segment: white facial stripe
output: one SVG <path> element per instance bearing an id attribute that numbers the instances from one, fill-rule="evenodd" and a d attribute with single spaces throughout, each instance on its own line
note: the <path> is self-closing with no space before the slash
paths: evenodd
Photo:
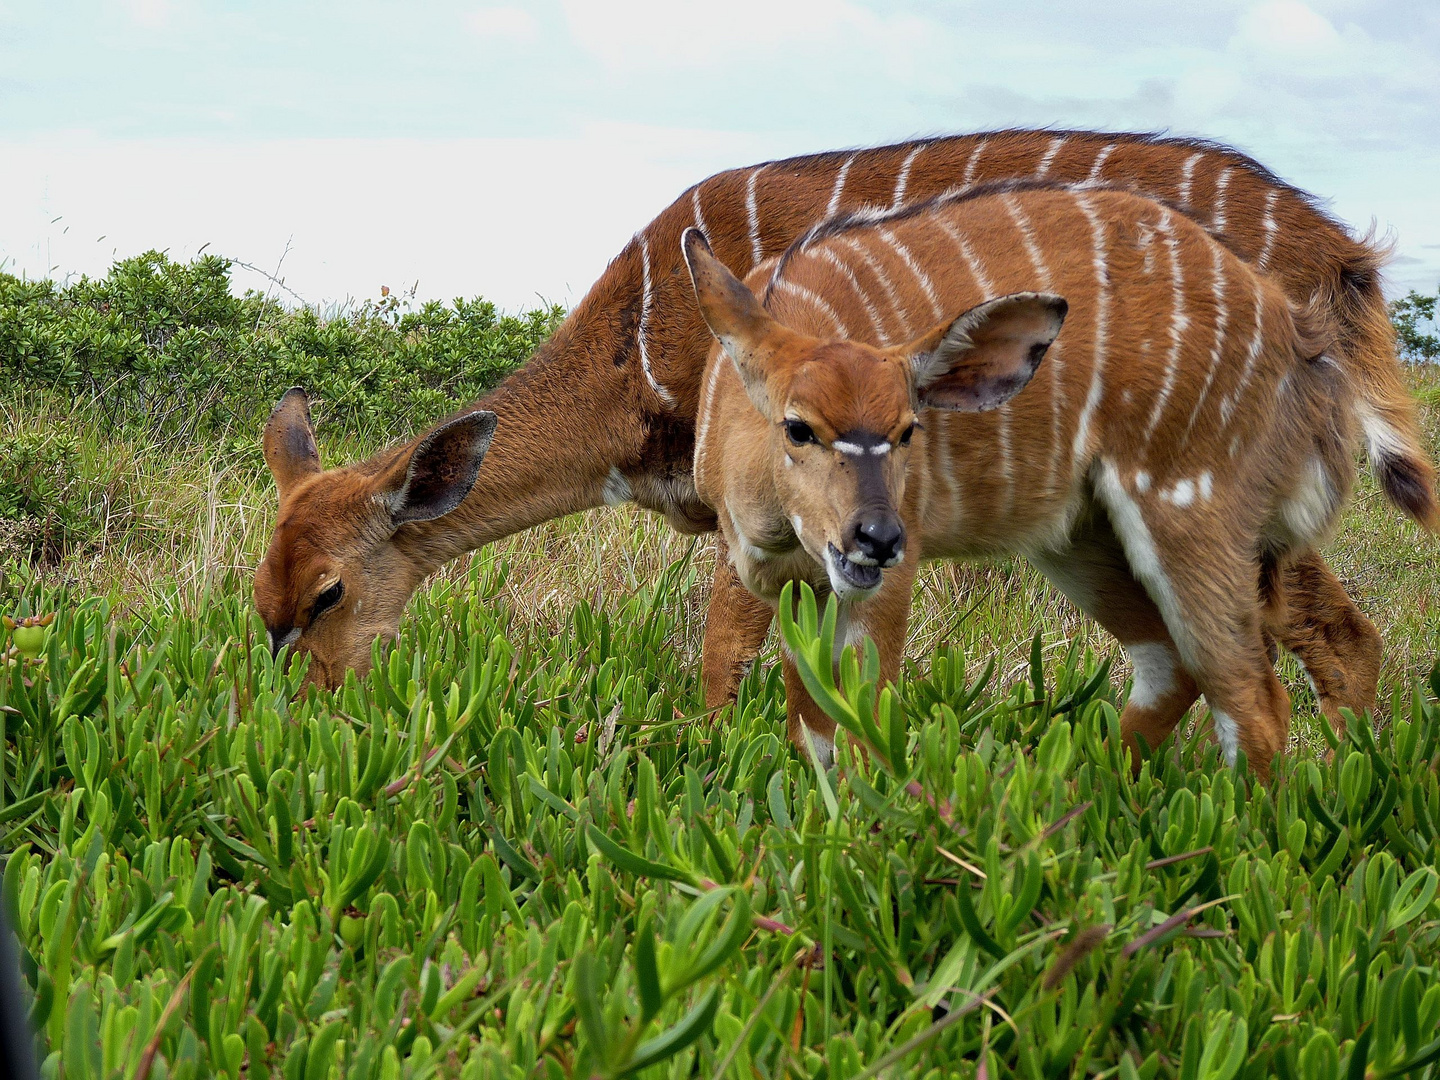
<path id="1" fill-rule="evenodd" d="M 837 439 L 831 443 L 833 449 L 845 454 L 859 456 L 865 454 L 865 449 L 857 444 Z"/>
<path id="2" fill-rule="evenodd" d="M 870 448 L 869 453 L 876 456 L 880 456 L 889 453 L 892 448 L 890 443 L 887 441 L 875 445 Z"/>

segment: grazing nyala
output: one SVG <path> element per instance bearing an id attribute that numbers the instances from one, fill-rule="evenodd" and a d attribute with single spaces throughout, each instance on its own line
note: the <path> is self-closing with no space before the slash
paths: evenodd
<path id="1" fill-rule="evenodd" d="M 1286 741 L 1290 702 L 1273 669 L 1266 636 L 1278 616 L 1275 585 L 1284 566 L 1326 539 L 1354 479 L 1352 449 L 1365 418 L 1366 372 L 1335 349 L 1334 329 L 1322 308 L 1294 309 L 1284 294 L 1175 208 L 1118 190 L 1011 183 L 984 187 L 899 211 L 859 213 L 821 225 L 748 280 L 764 304 L 714 256 L 698 229 L 682 238 L 700 310 L 716 338 L 700 403 L 694 472 L 699 493 L 716 511 L 735 568 L 747 588 L 773 607 L 787 581 L 802 580 L 840 602 L 839 644 L 875 639 L 884 679 L 899 672 L 916 567 L 921 559 L 1021 552 L 1078 606 L 1119 638 L 1135 664 L 1136 682 L 1121 722 L 1138 767 L 1137 733 L 1153 748 L 1175 727 L 1199 691 L 1205 694 L 1225 757 L 1233 764 L 1240 748 L 1262 776 Z M 788 657 L 784 660 L 792 739 L 803 724 L 828 744 L 834 726 L 808 698 Z"/>
<path id="2" fill-rule="evenodd" d="M 348 667 L 368 668 L 375 636 L 393 636 L 413 588 L 447 560 L 537 523 L 607 503 L 629 500 L 662 513 L 675 528 L 693 532 L 715 529 L 715 514 L 698 498 L 691 473 L 696 417 L 710 336 L 696 308 L 678 243 L 685 227 L 700 226 L 722 260 L 743 274 L 770 262 L 819 221 L 867 206 L 898 208 L 993 181 L 1027 178 L 1118 185 L 1169 201 L 1210 228 L 1231 252 L 1267 273 L 1299 305 L 1316 298 L 1334 317 L 1345 362 L 1364 372 L 1369 446 L 1378 473 L 1418 519 L 1433 513 L 1433 489 L 1397 364 L 1373 247 L 1352 238 L 1305 195 L 1235 150 L 1198 140 L 1096 132 L 1006 131 L 919 140 L 887 147 L 819 154 L 727 171 L 695 185 L 634 236 L 535 358 L 477 405 L 500 419 L 483 465 L 476 470 L 490 433 L 487 425 L 432 430 L 359 464 L 322 473 L 303 393 L 288 393 L 266 427 L 266 458 L 280 487 L 280 512 L 269 552 L 256 573 L 255 600 L 273 641 L 312 654 L 311 678 L 336 686 Z M 1380 638 L 1317 553 L 1300 556 L 1284 578 L 1289 615 L 1274 627 L 1279 642 L 1297 654 L 1315 682 L 1325 712 L 1374 705 Z M 709 704 L 726 701 L 765 637 L 772 613 L 739 584 L 721 543 L 706 631 L 702 681 Z M 425 509 L 391 510 L 410 462 L 435 487 Z M 900 334 L 883 292 L 872 298 L 891 334 Z M 425 521 L 415 515 L 454 509 Z"/>

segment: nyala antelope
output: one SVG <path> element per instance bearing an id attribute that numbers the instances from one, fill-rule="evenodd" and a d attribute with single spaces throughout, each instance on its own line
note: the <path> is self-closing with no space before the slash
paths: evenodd
<path id="1" fill-rule="evenodd" d="M 1122 641 L 1136 672 L 1121 728 L 1139 764 L 1138 734 L 1153 749 L 1175 727 L 1200 691 L 1206 697 L 1225 758 L 1233 764 L 1241 748 L 1262 776 L 1286 740 L 1290 707 L 1266 646 L 1281 616 L 1276 585 L 1284 566 L 1325 540 L 1353 481 L 1352 445 L 1365 417 L 1366 371 L 1335 350 L 1334 329 L 1322 309 L 1294 309 L 1283 293 L 1175 208 L 1116 190 L 1011 183 L 984 187 L 898 211 L 862 212 L 822 224 L 743 284 L 715 256 L 696 228 L 681 239 L 700 310 L 715 339 L 699 411 L 694 471 L 698 492 L 715 509 L 737 577 L 772 608 L 785 582 L 803 580 L 840 601 L 840 643 L 874 638 L 885 679 L 899 671 L 916 568 L 920 560 L 1021 552 L 1076 604 Z M 786 657 L 790 732 L 798 743 L 802 724 L 827 748 L 834 726 L 812 703 Z"/>
<path id="2" fill-rule="evenodd" d="M 1353 239 L 1306 196 L 1235 150 L 1195 140 L 1094 132 L 1007 131 L 921 140 L 879 148 L 818 154 L 723 172 L 691 188 L 633 237 L 537 356 L 475 407 L 499 416 L 493 437 L 482 427 L 449 428 L 442 441 L 466 466 L 446 473 L 459 497 L 451 511 L 427 521 L 388 516 L 400 464 L 409 462 L 440 427 L 358 464 L 322 472 L 303 393 L 286 394 L 266 428 L 265 455 L 281 491 L 277 527 L 255 580 L 255 599 L 273 642 L 312 654 L 311 678 L 335 686 L 349 667 L 368 668 L 373 638 L 394 635 L 410 592 L 445 561 L 540 522 L 600 505 L 630 500 L 660 513 L 686 533 L 714 530 L 716 516 L 697 495 L 691 471 L 702 376 L 711 339 L 694 301 L 678 240 L 686 227 L 700 226 L 723 261 L 743 274 L 772 263 L 793 241 L 822 220 L 869 206 L 899 208 L 992 182 L 1028 178 L 1126 187 L 1168 201 L 1211 228 L 1228 250 L 1270 275 L 1297 304 L 1318 296 L 1339 327 L 1338 355 L 1365 373 L 1366 433 L 1375 469 L 1415 517 L 1426 521 L 1434 511 L 1433 488 L 1394 353 L 1374 248 Z M 1373 705 L 1380 658 L 1379 637 L 1317 553 L 1300 555 L 1283 577 L 1289 615 L 1274 628 L 1280 643 L 1300 656 L 1328 713 Z M 709 704 L 727 701 L 766 636 L 772 613 L 743 587 L 726 557 L 722 538 L 706 630 L 702 679 Z M 881 344 L 895 344 L 921 329 L 905 325 L 882 292 L 873 297 L 885 328 Z"/>

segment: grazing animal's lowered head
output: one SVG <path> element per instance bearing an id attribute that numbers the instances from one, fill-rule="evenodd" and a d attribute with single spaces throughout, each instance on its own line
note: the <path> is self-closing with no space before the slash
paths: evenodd
<path id="1" fill-rule="evenodd" d="M 758 501 L 774 498 L 806 553 L 825 569 L 830 586 L 842 601 L 862 600 L 880 587 L 884 569 L 903 562 L 908 541 L 904 514 L 907 459 L 923 408 L 982 412 L 1002 405 L 1029 382 L 1061 328 L 1068 306 L 1059 296 L 1029 292 L 991 299 L 903 345 L 879 348 L 855 341 L 820 341 L 775 322 L 751 291 L 714 256 L 701 232 L 693 228 L 684 233 L 682 244 L 704 319 L 737 371 L 750 402 L 768 427 L 767 437 L 752 442 L 743 437 L 722 456 L 725 470 L 763 469 L 765 491 L 748 481 L 737 486 Z"/>
<path id="2" fill-rule="evenodd" d="M 452 512 L 471 491 L 497 422 L 494 413 L 477 411 L 446 421 L 417 440 L 352 467 L 322 471 L 305 393 L 297 387 L 284 394 L 264 427 L 263 454 L 279 488 L 279 514 L 268 552 L 255 575 L 254 600 L 264 621 L 273 654 L 285 646 L 310 655 L 309 680 L 335 689 L 349 667 L 364 673 L 370 666 L 374 640 L 395 637 L 405 603 L 434 562 L 418 556 L 425 543 L 425 524 Z"/>

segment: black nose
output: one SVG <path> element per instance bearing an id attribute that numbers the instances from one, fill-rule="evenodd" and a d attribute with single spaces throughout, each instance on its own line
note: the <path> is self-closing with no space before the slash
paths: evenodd
<path id="1" fill-rule="evenodd" d="M 862 516 L 856 524 L 853 540 L 854 546 L 860 553 L 872 559 L 879 565 L 889 565 L 898 560 L 899 553 L 903 550 L 905 531 L 902 523 L 891 513 L 874 512 Z"/>

